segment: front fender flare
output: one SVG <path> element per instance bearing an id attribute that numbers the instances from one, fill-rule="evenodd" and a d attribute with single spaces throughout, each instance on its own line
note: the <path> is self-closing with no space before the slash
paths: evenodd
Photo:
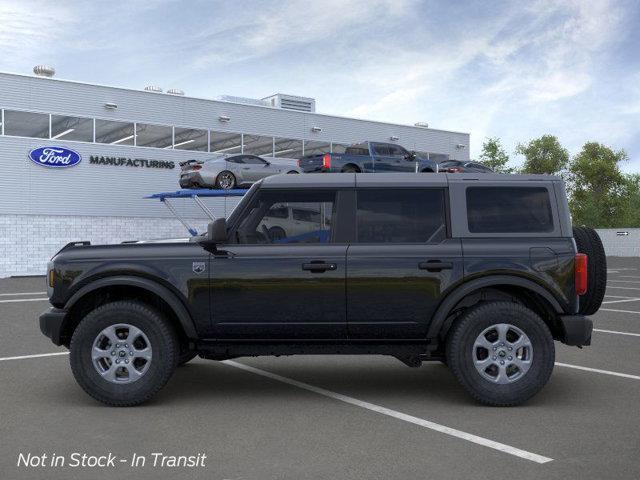
<path id="1" fill-rule="evenodd" d="M 494 275 L 473 280 L 459 286 L 446 296 L 437 309 L 432 318 L 427 334 L 427 338 L 437 338 L 445 324 L 447 318 L 451 311 L 463 298 L 477 290 L 493 286 L 513 286 L 525 288 L 543 297 L 552 307 L 556 313 L 561 314 L 565 311 L 555 296 L 545 288 L 534 282 L 528 279 L 521 277 L 505 275 Z"/>
<path id="2" fill-rule="evenodd" d="M 198 337 L 193 320 L 191 316 L 183 303 L 176 294 L 164 286 L 150 279 L 141 277 L 121 275 L 114 275 L 116 276 L 105 277 L 91 282 L 81 288 L 71 296 L 65 305 L 65 310 L 69 311 L 78 301 L 86 295 L 98 289 L 111 286 L 129 286 L 142 288 L 156 295 L 168 304 L 175 314 L 186 335 L 190 339 L 197 339 Z"/>

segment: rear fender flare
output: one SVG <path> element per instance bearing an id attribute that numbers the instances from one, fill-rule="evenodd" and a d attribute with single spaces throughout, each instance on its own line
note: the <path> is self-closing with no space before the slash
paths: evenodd
<path id="1" fill-rule="evenodd" d="M 564 310 L 559 302 L 554 295 L 545 288 L 534 282 L 525 278 L 505 275 L 494 275 L 477 279 L 464 283 L 448 294 L 436 310 L 428 329 L 427 338 L 437 338 L 445 325 L 447 318 L 455 306 L 468 295 L 480 289 L 495 286 L 513 286 L 525 288 L 539 295 L 549 303 L 557 314 L 562 314 Z"/>

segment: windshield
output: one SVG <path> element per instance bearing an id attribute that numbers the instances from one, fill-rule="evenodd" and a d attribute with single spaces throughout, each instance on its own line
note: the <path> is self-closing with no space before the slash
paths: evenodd
<path id="1" fill-rule="evenodd" d="M 258 181 L 251 186 L 247 191 L 242 198 L 227 217 L 227 225 L 231 225 L 235 222 L 236 218 L 243 207 L 246 203 L 254 194 L 262 182 Z"/>

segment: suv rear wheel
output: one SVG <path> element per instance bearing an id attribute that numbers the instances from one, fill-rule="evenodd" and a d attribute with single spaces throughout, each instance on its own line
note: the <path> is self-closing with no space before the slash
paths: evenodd
<path id="1" fill-rule="evenodd" d="M 171 325 L 161 314 L 147 305 L 133 301 L 119 301 L 100 306 L 88 314 L 80 323 L 73 334 L 70 346 L 70 360 L 72 371 L 79 385 L 90 395 L 101 402 L 113 406 L 131 406 L 139 404 L 149 399 L 165 385 L 171 376 L 178 362 L 179 346 L 176 334 Z"/>
<path id="2" fill-rule="evenodd" d="M 553 370 L 555 358 L 555 350 L 552 336 L 547 326 L 537 314 L 522 305 L 511 302 L 491 302 L 474 307 L 461 316 L 452 326 L 447 339 L 446 361 L 449 367 L 456 378 L 469 393 L 479 402 L 492 406 L 511 406 L 523 403 L 537 393 L 547 382 Z"/>

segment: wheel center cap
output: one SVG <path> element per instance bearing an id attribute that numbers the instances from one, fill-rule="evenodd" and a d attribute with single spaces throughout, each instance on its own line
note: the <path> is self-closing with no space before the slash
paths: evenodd
<path id="1" fill-rule="evenodd" d="M 126 356 L 126 352 L 123 350 L 122 349 L 119 353 L 119 356 L 122 357 Z"/>
<path id="2" fill-rule="evenodd" d="M 503 358 L 506 356 L 506 352 L 503 350 L 502 349 L 499 353 L 499 355 L 502 359 Z"/>

